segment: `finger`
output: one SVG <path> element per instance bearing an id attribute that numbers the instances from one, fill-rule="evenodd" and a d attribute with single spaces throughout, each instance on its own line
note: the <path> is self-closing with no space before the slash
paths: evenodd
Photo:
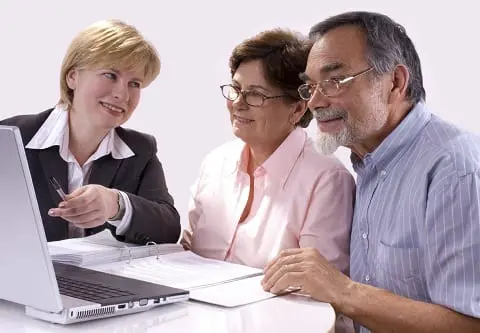
<path id="1" fill-rule="evenodd" d="M 286 256 L 281 256 L 276 259 L 265 268 L 264 271 L 265 276 L 264 280 L 267 280 L 278 271 L 282 269 L 282 267 L 289 265 L 297 264 L 302 262 L 305 260 L 302 255 L 301 253 L 299 254 L 292 255 Z"/>
<path id="2" fill-rule="evenodd" d="M 97 219 L 102 219 L 102 217 L 99 210 L 94 210 L 89 212 L 75 216 L 65 216 L 64 218 L 68 219 L 68 221 L 77 225 L 83 224 Z"/>
<path id="3" fill-rule="evenodd" d="M 302 272 L 290 272 L 285 274 L 278 279 L 269 289 L 265 289 L 268 291 L 275 294 L 284 294 L 289 292 L 298 291 L 302 291 L 303 278 L 305 274 Z"/>
<path id="4" fill-rule="evenodd" d="M 275 271 L 271 270 L 269 271 L 270 275 L 265 275 L 262 281 L 262 286 L 263 286 L 265 290 L 270 290 L 280 279 L 286 275 L 290 275 L 288 274 L 293 273 L 304 272 L 303 265 L 300 261 L 299 263 L 287 264 L 278 267 Z"/>
<path id="5" fill-rule="evenodd" d="M 303 292 L 302 293 L 302 288 L 297 286 L 295 287 L 291 286 L 282 291 L 275 293 L 276 295 L 281 296 L 289 294 L 294 293 L 305 295 L 308 295 Z"/>
<path id="6" fill-rule="evenodd" d="M 265 274 L 267 274 L 265 273 L 271 270 L 271 269 L 281 257 L 281 254 L 280 254 L 275 257 L 269 262 L 265 265 L 264 269 L 263 269 Z"/>
<path id="7" fill-rule="evenodd" d="M 99 226 L 104 224 L 106 222 L 102 219 L 98 218 L 82 223 L 73 223 L 76 227 L 83 228 L 91 228 Z"/>
<path id="8" fill-rule="evenodd" d="M 61 208 L 78 208 L 89 205 L 96 199 L 96 195 L 91 191 L 85 191 L 80 194 L 79 195 L 60 203 L 59 206 Z"/>
<path id="9" fill-rule="evenodd" d="M 71 208 L 53 208 L 48 211 L 49 216 L 53 216 L 65 218 L 73 218 L 86 214 L 96 211 L 99 211 L 92 205 L 88 205 L 90 206 L 86 206 L 75 208 L 77 207 Z"/>
<path id="10" fill-rule="evenodd" d="M 84 193 L 88 188 L 87 186 L 81 186 L 81 187 L 77 189 L 66 195 L 65 201 L 71 200 L 72 199 Z"/>
<path id="11" fill-rule="evenodd" d="M 280 261 L 283 260 L 282 258 L 288 257 L 301 254 L 305 252 L 305 249 L 301 248 L 295 248 L 291 249 L 287 249 L 283 250 L 271 261 L 265 266 L 264 271 L 268 271 L 271 267 Z"/>

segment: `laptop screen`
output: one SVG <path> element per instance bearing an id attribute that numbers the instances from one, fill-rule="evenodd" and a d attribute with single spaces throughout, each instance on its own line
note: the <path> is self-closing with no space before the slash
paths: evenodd
<path id="1" fill-rule="evenodd" d="M 50 312 L 58 312 L 63 308 L 52 264 L 47 246 L 46 238 L 26 157 L 20 132 L 17 127 L 0 126 L 0 223 L 3 235 L 0 244 L 0 268 L 1 272 L 0 289 L 0 298 Z"/>

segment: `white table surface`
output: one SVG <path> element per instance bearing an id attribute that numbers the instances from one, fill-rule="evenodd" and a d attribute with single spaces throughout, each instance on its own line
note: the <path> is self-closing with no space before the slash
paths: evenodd
<path id="1" fill-rule="evenodd" d="M 162 306 L 145 312 L 68 325 L 59 325 L 46 322 L 26 316 L 24 307 L 14 303 L 0 300 L 0 332 L 50 333 L 63 332 L 113 332 L 132 333 L 143 332 L 180 333 L 184 332 L 233 333 L 247 332 L 252 333 L 258 332 L 291 333 L 316 332 L 317 333 L 334 332 L 335 313 L 331 305 L 311 300 L 305 297 L 293 295 L 278 297 L 236 308 L 226 308 L 190 301 Z"/>

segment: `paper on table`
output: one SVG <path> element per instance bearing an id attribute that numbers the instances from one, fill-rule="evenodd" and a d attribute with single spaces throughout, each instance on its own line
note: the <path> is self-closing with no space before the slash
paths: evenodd
<path id="1" fill-rule="evenodd" d="M 263 271 L 259 269 L 227 262 L 204 258 L 189 251 L 185 251 L 162 255 L 157 260 L 156 256 L 134 259 L 129 262 L 118 262 L 91 266 L 88 268 L 112 274 L 123 276 L 163 285 L 190 290 L 227 282 L 263 274 Z"/>
<path id="2" fill-rule="evenodd" d="M 276 295 L 264 291 L 261 285 L 263 275 L 261 275 L 236 281 L 190 291 L 190 299 L 223 306 L 226 307 L 233 307 L 248 304 L 275 297 Z"/>
<path id="3" fill-rule="evenodd" d="M 136 244 L 122 242 L 117 240 L 111 233 L 110 230 L 106 229 L 105 230 L 87 237 L 81 238 L 80 239 L 92 244 L 109 246 L 111 247 L 122 248 L 126 246 L 131 247 L 136 247 L 140 246 Z"/>
<path id="4" fill-rule="evenodd" d="M 52 242 L 48 242 L 49 252 L 54 261 L 65 263 L 85 266 L 110 262 L 118 261 L 130 258 L 138 258 L 150 256 L 156 254 L 163 255 L 161 254 L 183 251 L 181 244 L 161 244 L 153 246 L 143 246 L 121 242 L 116 240 L 111 234 L 109 230 L 105 230 L 97 234 L 82 238 L 75 238 Z"/>
<path id="5" fill-rule="evenodd" d="M 102 234 L 106 231 L 102 231 L 99 236 L 95 237 L 93 241 L 88 239 L 95 236 L 92 236 L 81 238 L 68 239 L 59 241 L 49 242 L 48 244 L 50 255 L 75 254 L 81 252 L 85 253 L 98 251 L 105 250 L 112 250 L 112 245 L 108 244 L 106 240 L 109 235 Z M 97 242 L 94 242 L 96 238 Z M 110 233 L 108 230 L 106 232 Z M 112 239 L 113 237 L 110 235 Z"/>
<path id="6" fill-rule="evenodd" d="M 93 235 L 87 237 L 67 239 L 59 241 L 53 241 L 48 243 L 49 249 L 51 255 L 64 254 L 69 254 L 81 252 L 92 252 L 100 250 L 111 250 L 113 246 L 113 248 L 122 248 L 126 246 L 134 247 L 139 245 L 125 243 L 121 242 L 115 239 L 111 234 L 109 230 L 103 230 L 103 231 Z"/>

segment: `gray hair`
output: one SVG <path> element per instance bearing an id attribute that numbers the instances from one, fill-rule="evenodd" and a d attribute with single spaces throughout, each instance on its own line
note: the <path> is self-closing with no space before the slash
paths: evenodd
<path id="1" fill-rule="evenodd" d="M 409 71 L 410 77 L 407 88 L 406 95 L 409 100 L 415 104 L 426 99 L 426 94 L 423 85 L 423 81 L 420 60 L 414 45 L 408 36 L 404 27 L 397 23 L 387 16 L 382 14 L 369 12 L 356 11 L 343 13 L 329 18 L 316 24 L 310 29 L 309 36 L 312 40 L 316 40 L 329 31 L 338 27 L 348 25 L 353 25 L 358 27 L 365 31 L 367 51 L 366 57 L 367 61 L 374 69 L 376 73 L 381 74 L 392 71 L 399 64 L 405 65 Z"/>

